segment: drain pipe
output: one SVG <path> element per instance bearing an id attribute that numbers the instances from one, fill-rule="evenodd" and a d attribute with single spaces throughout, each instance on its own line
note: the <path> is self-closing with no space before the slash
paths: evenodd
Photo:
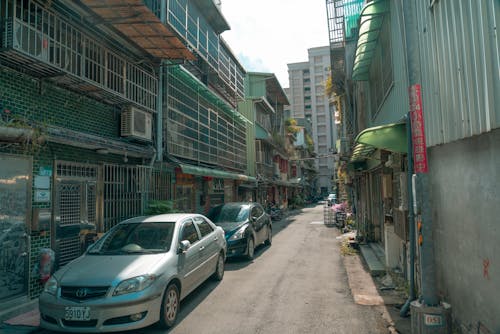
<path id="1" fill-rule="evenodd" d="M 411 118 L 409 112 L 406 116 L 407 152 L 408 167 L 407 176 L 407 191 L 409 230 L 410 247 L 409 248 L 410 265 L 409 276 L 409 297 L 403 306 L 400 311 L 400 317 L 406 317 L 409 315 L 410 303 L 416 299 L 415 292 L 415 260 L 416 238 L 416 234 L 414 220 L 413 193 L 412 176 L 413 178 L 413 157 L 411 131 Z"/>

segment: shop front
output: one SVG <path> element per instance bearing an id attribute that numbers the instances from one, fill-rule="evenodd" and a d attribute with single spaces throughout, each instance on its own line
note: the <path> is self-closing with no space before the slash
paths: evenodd
<path id="1" fill-rule="evenodd" d="M 395 123 L 366 129 L 357 136 L 355 142 L 356 144 L 348 166 L 354 186 L 354 204 L 358 233 L 365 242 L 377 244 L 385 256 L 385 266 L 392 268 L 398 267 L 404 271 L 405 267 L 404 263 L 407 240 L 406 234 L 408 222 L 405 218 L 406 206 L 406 181 L 406 158 L 407 144 L 405 123 Z"/>
<path id="2" fill-rule="evenodd" d="M 204 167 L 185 164 L 178 164 L 176 170 L 175 195 L 176 209 L 186 212 L 192 212 L 207 213 L 213 206 L 229 202 L 244 200 L 253 200 L 253 190 L 256 183 L 256 179 L 252 177 L 240 174 Z"/>

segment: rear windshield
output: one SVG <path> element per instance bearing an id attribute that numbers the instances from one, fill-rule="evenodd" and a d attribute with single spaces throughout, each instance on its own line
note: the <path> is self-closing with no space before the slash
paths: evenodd
<path id="1" fill-rule="evenodd" d="M 167 252 L 170 248 L 172 240 L 175 222 L 148 222 L 146 223 L 136 223 L 120 224 L 116 226 L 108 232 L 89 249 L 89 254 L 119 254 L 142 253 L 146 253 Z"/>
<path id="2" fill-rule="evenodd" d="M 211 209 L 207 216 L 211 221 L 215 223 L 234 222 L 242 222 L 248 219 L 250 209 L 248 205 L 221 205 L 223 206 L 218 206 Z"/>

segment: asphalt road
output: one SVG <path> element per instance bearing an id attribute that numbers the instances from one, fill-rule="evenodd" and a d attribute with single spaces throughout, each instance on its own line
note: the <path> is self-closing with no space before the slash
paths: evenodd
<path id="1" fill-rule="evenodd" d="M 340 243 L 334 238 L 340 234 L 336 228 L 328 228 L 323 223 L 323 206 L 319 205 L 313 208 L 305 208 L 299 213 L 274 223 L 273 244 L 269 247 L 261 246 L 256 252 L 256 258 L 251 262 L 243 260 L 229 260 L 226 264 L 226 272 L 223 280 L 218 283 L 207 281 L 182 302 L 177 325 L 168 332 L 173 334 L 210 333 L 251 334 L 264 333 L 287 333 L 370 334 L 387 333 L 387 326 L 376 307 L 355 304 L 348 284 L 346 271 L 340 253 Z M 141 333 L 166 333 L 153 326 L 142 330 Z"/>

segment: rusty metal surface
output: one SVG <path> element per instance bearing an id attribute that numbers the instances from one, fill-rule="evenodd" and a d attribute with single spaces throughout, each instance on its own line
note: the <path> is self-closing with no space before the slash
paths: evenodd
<path id="1" fill-rule="evenodd" d="M 89 9 L 101 18 L 105 24 L 112 26 L 154 57 L 172 59 L 183 59 L 194 60 L 195 56 L 182 42 L 173 31 L 163 24 L 157 16 L 145 5 L 143 1 L 135 0 L 82 0 L 82 3 L 86 5 Z"/>

